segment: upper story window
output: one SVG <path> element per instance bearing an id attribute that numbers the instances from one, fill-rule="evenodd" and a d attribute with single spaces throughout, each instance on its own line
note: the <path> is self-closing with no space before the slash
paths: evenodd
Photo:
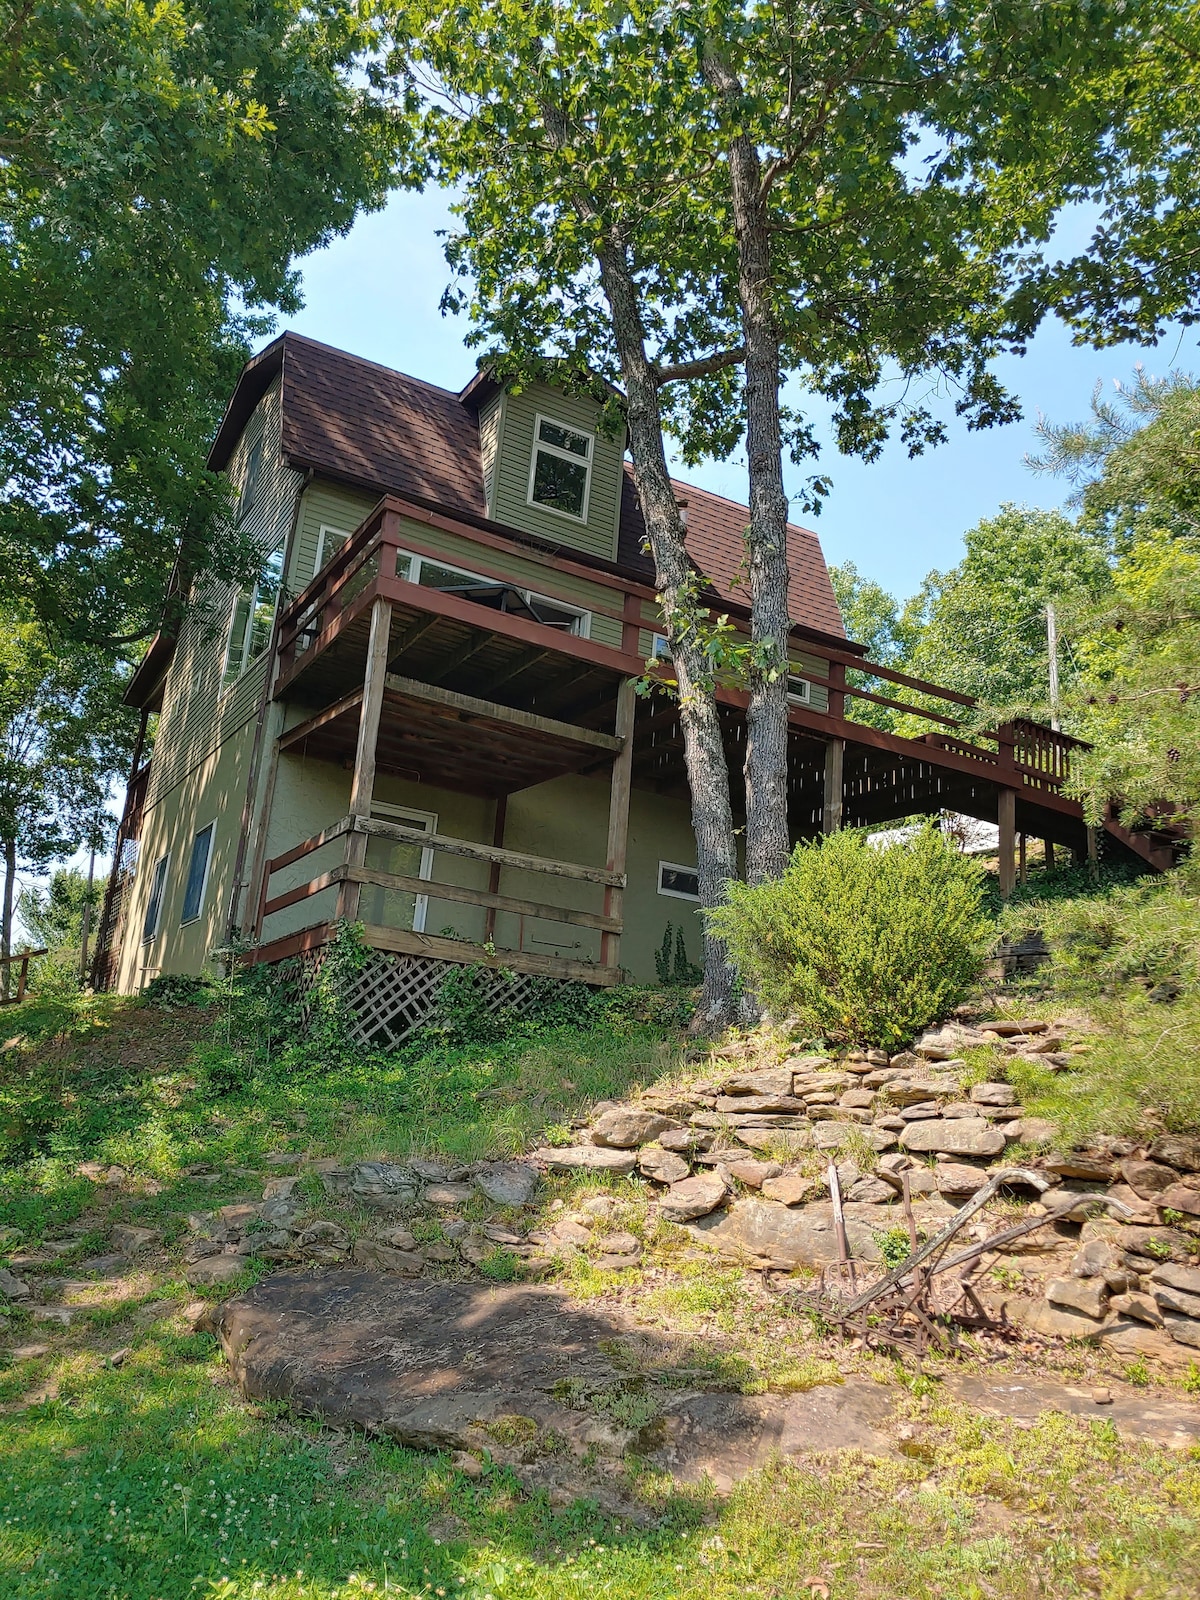
<path id="1" fill-rule="evenodd" d="M 787 698 L 790 703 L 799 705 L 811 703 L 811 683 L 807 679 L 789 674 L 787 682 Z"/>
<path id="2" fill-rule="evenodd" d="M 422 586 L 435 588 L 444 593 L 458 595 L 477 604 L 506 613 L 521 616 L 582 638 L 589 638 L 591 615 L 586 610 L 495 579 L 475 574 L 423 557 L 400 552 L 397 562 L 397 575 Z"/>
<path id="3" fill-rule="evenodd" d="M 587 520 L 594 437 L 539 414 L 535 419 L 535 430 L 527 499 L 528 503 L 581 522 Z"/>
<path id="4" fill-rule="evenodd" d="M 349 536 L 347 531 L 323 524 L 319 530 L 314 568 L 314 577 L 318 574 L 326 563 L 342 548 Z"/>
<path id="5" fill-rule="evenodd" d="M 224 681 L 227 685 L 238 678 L 265 650 L 269 644 L 283 578 L 284 544 L 282 540 L 264 558 L 253 587 L 238 594 L 234 604 L 225 662 Z"/>
<path id="6" fill-rule="evenodd" d="M 261 484 L 264 452 L 264 435 L 261 428 L 247 449 L 242 486 L 238 509 L 239 519 L 246 515 L 257 500 Z"/>

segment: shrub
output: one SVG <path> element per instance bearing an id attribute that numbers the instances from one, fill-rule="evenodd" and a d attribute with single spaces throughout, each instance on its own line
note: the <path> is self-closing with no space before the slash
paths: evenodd
<path id="1" fill-rule="evenodd" d="M 869 844 L 864 835 L 848 831 L 797 846 L 782 878 L 756 886 L 730 883 L 728 903 L 708 914 L 714 931 L 727 943 L 749 988 L 775 1016 L 792 1016 L 809 1036 L 834 1043 L 894 1047 L 946 1014 L 967 992 L 979 973 L 995 929 L 982 912 L 983 868 L 957 852 L 932 826 L 908 842 L 881 849 Z"/>

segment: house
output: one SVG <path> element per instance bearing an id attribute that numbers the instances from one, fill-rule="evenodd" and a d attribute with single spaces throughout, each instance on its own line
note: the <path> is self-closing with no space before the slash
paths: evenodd
<path id="1" fill-rule="evenodd" d="M 540 383 L 513 393 L 484 371 L 457 394 L 288 332 L 245 365 L 208 458 L 236 486 L 239 516 L 263 552 L 257 581 L 245 592 L 206 593 L 174 639 L 155 640 L 127 695 L 157 725 L 150 762 L 135 764 L 100 936 L 97 982 L 130 993 L 160 973 L 198 973 L 237 928 L 258 960 L 315 962 L 339 917 L 363 922 L 373 955 L 359 998 L 379 1037 L 397 1040 L 422 1019 L 449 964 L 478 964 L 510 985 L 538 976 L 599 984 L 654 979 L 654 954 L 671 922 L 698 958 L 696 859 L 677 716 L 669 695 L 635 696 L 633 682 L 662 651 L 661 618 L 623 438 L 607 430 L 600 400 Z M 863 649 L 847 641 L 816 536 L 797 526 L 790 531 L 791 828 L 794 836 L 948 807 L 999 822 L 1010 848 L 1016 827 L 1083 849 L 1080 807 L 1060 794 L 1072 741 L 1028 723 L 1000 730 L 986 747 L 954 737 L 955 718 L 930 711 L 927 740 L 902 739 L 845 719 L 847 695 L 900 703 L 855 685 Z M 743 628 L 748 615 L 739 585 L 745 508 L 682 483 L 689 549 L 718 606 Z M 745 696 L 731 688 L 720 695 L 731 771 L 741 768 Z M 879 666 L 874 680 L 962 699 Z"/>

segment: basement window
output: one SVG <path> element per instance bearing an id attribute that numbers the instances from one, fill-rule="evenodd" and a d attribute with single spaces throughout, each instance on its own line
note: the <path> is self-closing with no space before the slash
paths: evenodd
<path id="1" fill-rule="evenodd" d="M 150 942 L 158 932 L 160 921 L 170 857 L 168 853 L 160 857 L 155 864 L 151 881 L 150 893 L 143 924 L 142 936 L 143 942 Z"/>
<path id="2" fill-rule="evenodd" d="M 697 868 L 664 861 L 659 861 L 658 894 L 698 902 L 700 898 Z"/>
<path id="3" fill-rule="evenodd" d="M 215 821 L 196 833 L 192 845 L 180 924 L 185 925 L 200 916 L 208 881 L 215 827 Z"/>
<path id="4" fill-rule="evenodd" d="M 535 420 L 535 431 L 527 497 L 528 503 L 580 522 L 587 521 L 593 448 L 593 436 L 538 414 Z"/>

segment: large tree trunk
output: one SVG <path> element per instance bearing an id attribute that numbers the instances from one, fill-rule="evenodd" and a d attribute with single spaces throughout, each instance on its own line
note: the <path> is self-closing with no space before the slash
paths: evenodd
<path id="1" fill-rule="evenodd" d="M 11 957 L 17 863 L 17 849 L 15 840 L 4 840 L 4 875 L 2 909 L 0 909 L 0 956 Z M 0 967 L 0 999 L 7 1000 L 10 994 L 11 972 L 11 962 L 5 961 Z"/>
<path id="2" fill-rule="evenodd" d="M 751 884 L 782 874 L 789 855 L 787 674 L 790 621 L 788 611 L 788 500 L 783 481 L 780 409 L 781 355 L 773 303 L 771 246 L 761 160 L 755 143 L 746 134 L 733 132 L 728 151 L 745 356 L 745 406 L 750 512 L 746 540 L 752 611 L 753 654 L 750 668 L 745 765 L 746 809 L 746 877 Z M 724 103 L 734 130 L 738 127 L 737 105 L 742 91 L 736 76 L 718 51 L 705 52 L 704 71 Z"/>
<path id="3" fill-rule="evenodd" d="M 708 681 L 708 665 L 696 626 L 693 571 L 686 551 L 683 526 L 666 459 L 658 382 L 647 354 L 645 332 L 628 254 L 621 242 L 610 240 L 596 251 L 603 287 L 608 302 L 627 396 L 627 417 L 635 480 L 655 566 L 676 678 L 695 839 L 701 904 L 708 908 L 724 902 L 727 882 L 738 875 L 728 772 L 715 696 Z M 712 1028 L 733 1020 L 736 1013 L 736 973 L 724 944 L 704 928 L 704 987 L 700 1020 Z"/>

